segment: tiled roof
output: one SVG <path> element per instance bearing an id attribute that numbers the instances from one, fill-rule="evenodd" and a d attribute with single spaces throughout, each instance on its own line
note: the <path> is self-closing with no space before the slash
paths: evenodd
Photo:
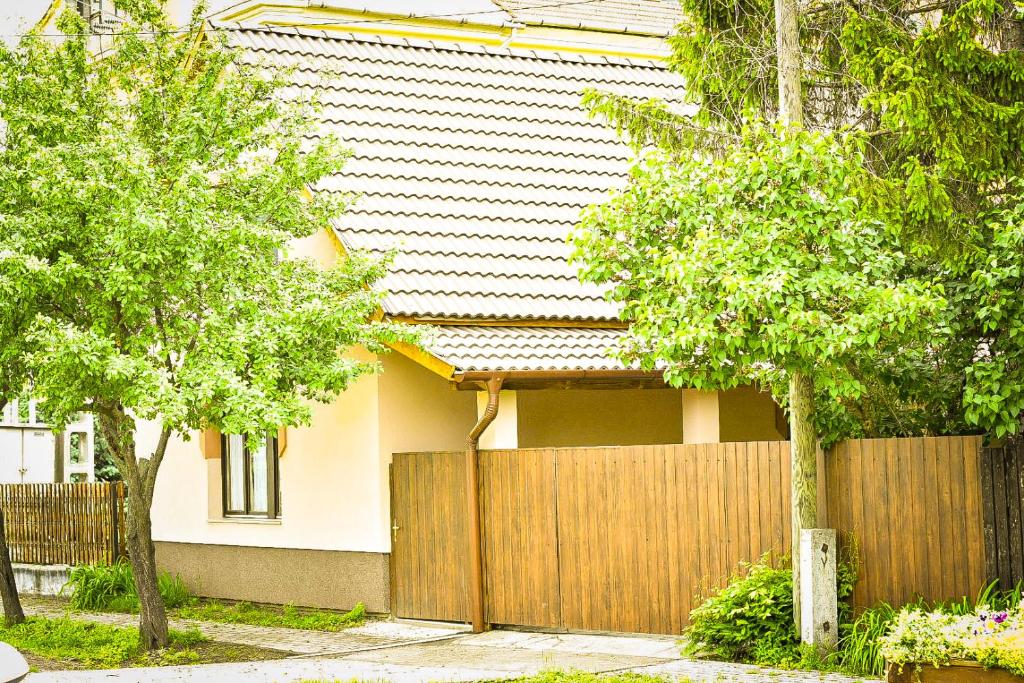
<path id="1" fill-rule="evenodd" d="M 597 370 L 623 370 L 623 365 L 610 357 L 610 351 L 624 330 L 618 329 L 547 327 L 491 326 L 446 326 L 438 327 L 428 346 L 433 355 L 455 367 L 459 372 L 490 371 Z"/>
<path id="2" fill-rule="evenodd" d="M 590 29 L 660 36 L 667 36 L 682 19 L 682 15 L 679 0 L 580 0 L 564 2 L 538 2 L 534 0 L 495 0 L 495 4 L 503 8 L 515 19 L 531 25 L 547 25 L 585 29 Z"/>
<path id="3" fill-rule="evenodd" d="M 323 105 L 324 130 L 338 135 L 355 153 L 342 172 L 321 182 L 317 190 L 361 194 L 336 228 L 343 243 L 349 249 L 398 250 L 393 270 L 380 285 L 388 292 L 384 305 L 387 314 L 422 318 L 603 321 L 616 318 L 616 310 L 597 287 L 582 284 L 567 261 L 570 250 L 565 239 L 585 206 L 601 199 L 609 188 L 624 184 L 631 153 L 602 122 L 590 120 L 579 105 L 581 91 L 588 86 L 641 97 L 680 98 L 682 82 L 655 62 L 425 42 L 295 29 L 241 27 L 224 32 L 245 61 L 294 68 L 295 93 L 316 90 Z"/>

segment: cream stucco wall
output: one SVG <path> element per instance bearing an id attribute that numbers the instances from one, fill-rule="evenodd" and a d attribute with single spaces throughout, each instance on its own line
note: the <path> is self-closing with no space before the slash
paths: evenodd
<path id="1" fill-rule="evenodd" d="M 746 386 L 719 393 L 719 420 L 721 441 L 744 441 L 781 440 L 785 438 L 776 428 L 776 406 L 769 392 L 759 390 L 752 386 Z"/>
<path id="2" fill-rule="evenodd" d="M 556 390 L 517 391 L 517 399 L 520 447 L 590 446 L 679 443 L 683 436 L 680 390 L 666 388 L 662 389 L 590 390 Z"/>
<path id="3" fill-rule="evenodd" d="M 159 473 L 153 508 L 154 539 L 159 541 L 373 552 L 388 551 L 388 519 L 379 513 L 387 504 L 388 483 L 380 462 L 381 447 L 378 411 L 380 376 L 366 376 L 357 381 L 331 405 L 314 404 L 311 427 L 289 429 L 287 451 L 280 460 L 281 517 L 278 521 L 225 520 L 219 513 L 219 461 L 203 459 L 197 440 L 173 439 Z M 158 434 L 157 424 L 141 423 L 138 438 L 140 453 L 150 452 Z M 373 355 L 358 351 L 352 355 L 372 361 Z"/>

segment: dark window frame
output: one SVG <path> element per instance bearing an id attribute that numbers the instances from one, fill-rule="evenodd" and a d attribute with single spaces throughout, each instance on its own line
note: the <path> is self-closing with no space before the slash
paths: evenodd
<path id="1" fill-rule="evenodd" d="M 254 511 L 251 498 L 252 482 L 252 456 L 247 437 L 244 441 L 243 464 L 243 510 L 229 510 L 229 435 L 221 434 L 221 445 L 222 514 L 226 518 L 256 518 L 279 519 L 281 515 L 279 476 L 279 447 L 277 435 L 267 435 L 264 448 L 264 455 L 267 459 L 267 511 Z"/>

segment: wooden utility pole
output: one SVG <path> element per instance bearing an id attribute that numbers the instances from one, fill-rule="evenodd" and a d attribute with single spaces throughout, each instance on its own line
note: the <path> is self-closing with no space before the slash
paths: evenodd
<path id="1" fill-rule="evenodd" d="M 799 632 L 801 615 L 800 584 L 800 530 L 817 527 L 817 440 L 813 421 L 814 413 L 814 386 L 812 378 L 803 372 L 791 372 L 789 390 L 792 485 L 791 519 L 792 529 L 791 543 L 792 553 L 794 617 Z M 803 101 L 801 89 L 801 60 L 799 40 L 799 13 L 797 0 L 774 0 L 779 98 L 779 122 L 788 128 L 802 127 L 803 123 Z"/>

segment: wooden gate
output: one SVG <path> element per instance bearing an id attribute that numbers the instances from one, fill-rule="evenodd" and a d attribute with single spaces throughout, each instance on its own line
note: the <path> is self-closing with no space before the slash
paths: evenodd
<path id="1" fill-rule="evenodd" d="M 604 631 L 679 633 L 703 595 L 725 582 L 741 563 L 769 554 L 779 558 L 791 550 L 789 442 L 747 442 L 743 443 L 486 451 L 480 453 L 480 486 L 485 592 L 485 618 L 489 623 Z M 935 439 L 861 440 L 842 444 L 824 457 L 828 523 L 857 538 L 862 568 L 854 599 L 859 607 L 881 600 L 902 601 L 918 593 L 932 600 L 972 594 L 985 582 L 977 437 Z M 394 613 L 401 617 L 463 621 L 469 620 L 464 453 L 395 454 L 392 467 L 393 548 L 392 561 Z"/>
<path id="2" fill-rule="evenodd" d="M 438 453 L 396 454 L 391 465 L 392 543 L 391 572 L 393 611 L 395 616 L 446 621 L 465 621 L 469 620 L 467 553 L 467 527 L 463 453 Z"/>

